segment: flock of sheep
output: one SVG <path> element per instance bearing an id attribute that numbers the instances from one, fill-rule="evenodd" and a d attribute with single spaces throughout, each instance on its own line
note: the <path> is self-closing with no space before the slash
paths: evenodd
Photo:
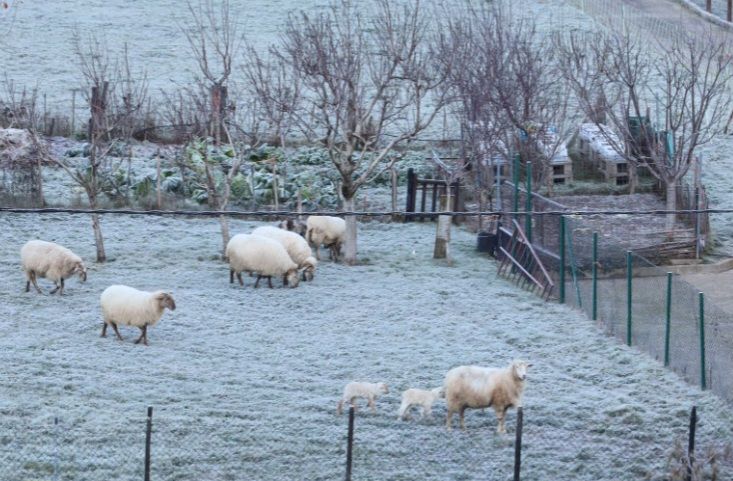
<path id="1" fill-rule="evenodd" d="M 492 407 L 498 420 L 497 432 L 501 434 L 505 433 L 505 416 L 509 408 L 521 406 L 527 370 L 532 365 L 522 360 L 515 360 L 507 368 L 492 368 L 476 366 L 460 366 L 452 369 L 446 374 L 443 386 L 429 390 L 411 388 L 402 393 L 401 404 L 398 411 L 398 419 L 409 419 L 409 412 L 412 407 L 421 407 L 421 417 L 431 417 L 433 403 L 444 397 L 447 406 L 446 427 L 452 430 L 452 415 L 459 412 L 461 429 L 465 429 L 464 415 L 467 408 L 480 409 Z M 352 382 L 345 386 L 343 394 L 337 406 L 337 413 L 341 415 L 344 403 L 349 403 L 355 408 L 357 398 L 365 398 L 372 412 L 376 412 L 375 400 L 383 394 L 389 394 L 388 386 L 384 383 Z"/>
<path id="2" fill-rule="evenodd" d="M 261 278 L 267 278 L 270 286 L 272 276 L 282 277 L 284 285 L 298 287 L 300 271 L 304 280 L 313 280 L 321 245 L 330 249 L 332 259 L 338 260 L 346 229 L 344 219 L 327 216 L 310 216 L 304 226 L 301 222 L 284 221 L 279 228 L 267 226 L 257 228 L 252 234 L 242 234 L 234 236 L 227 245 L 226 252 L 230 267 L 230 283 L 236 276 L 243 285 L 241 272 L 257 275 L 256 288 Z M 145 292 L 125 285 L 113 285 L 104 290 L 100 298 L 104 321 L 101 336 L 105 338 L 108 325 L 112 327 L 118 339 L 122 340 L 118 325 L 138 327 L 141 331 L 140 337 L 134 342 L 147 345 L 147 327 L 155 325 L 160 319 L 166 309 L 175 310 L 176 306 L 173 295 L 165 291 Z M 30 240 L 21 249 L 21 263 L 26 276 L 26 292 L 30 291 L 31 283 L 40 294 L 37 278 L 45 278 L 54 282 L 55 288 L 49 293 L 63 295 L 66 279 L 78 275 L 81 281 L 86 281 L 87 270 L 81 258 L 67 248 L 54 243 L 40 240 Z M 311 246 L 316 248 L 316 259 L 312 255 Z M 304 233 L 308 242 L 300 234 L 292 231 Z"/>
<path id="3" fill-rule="evenodd" d="M 250 234 L 240 234 L 233 236 L 225 248 L 230 270 L 230 284 L 236 277 L 243 286 L 242 272 L 257 276 L 255 288 L 264 277 L 272 288 L 272 277 L 282 278 L 284 286 L 297 287 L 301 277 L 305 282 L 314 279 L 321 246 L 328 248 L 334 261 L 338 261 L 346 229 L 344 219 L 328 216 L 310 216 L 305 224 L 298 221 L 283 221 L 278 227 L 266 226 L 258 227 Z M 523 361 L 514 361 L 504 369 L 473 366 L 458 366 L 446 374 L 443 386 L 429 390 L 409 389 L 402 393 L 402 400 L 398 413 L 399 419 L 408 419 L 411 407 L 420 406 L 422 417 L 431 417 L 433 403 L 444 397 L 447 407 L 446 426 L 451 430 L 453 413 L 459 413 L 461 429 L 465 429 L 464 417 L 465 409 L 493 407 L 498 420 L 498 433 L 505 433 L 504 421 L 507 409 L 521 406 L 527 370 L 531 365 Z M 138 327 L 142 332 L 135 342 L 147 345 L 147 327 L 157 324 L 166 309 L 175 310 L 175 301 L 171 293 L 164 291 L 147 292 L 123 285 L 112 285 L 103 291 L 100 300 L 104 321 L 101 336 L 105 337 L 108 326 L 112 327 L 118 339 L 123 340 L 117 327 L 121 325 Z M 78 275 L 83 282 L 87 277 L 87 270 L 81 258 L 70 250 L 55 243 L 32 239 L 21 248 L 21 262 L 27 278 L 26 292 L 30 291 L 31 284 L 42 294 L 37 282 L 38 276 L 53 281 L 56 287 L 50 292 L 63 295 L 65 279 Z M 389 392 L 386 383 L 350 382 L 345 388 L 336 410 L 340 415 L 345 402 L 354 407 L 358 398 L 366 399 L 371 411 L 376 412 L 375 399 Z M 312 248 L 317 252 L 314 259 Z"/>

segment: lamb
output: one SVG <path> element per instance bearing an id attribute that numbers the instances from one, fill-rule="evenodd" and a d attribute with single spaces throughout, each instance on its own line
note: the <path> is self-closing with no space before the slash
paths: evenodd
<path id="1" fill-rule="evenodd" d="M 303 237 L 293 232 L 270 226 L 263 226 L 255 229 L 251 234 L 258 235 L 272 239 L 281 243 L 288 253 L 290 257 L 302 270 L 302 276 L 304 281 L 309 281 L 313 279 L 318 261 L 312 256 L 312 252 L 310 247 Z"/>
<path id="2" fill-rule="evenodd" d="M 341 414 L 344 403 L 350 403 L 352 407 L 356 408 L 355 402 L 356 398 L 366 398 L 369 406 L 374 414 L 376 411 L 374 400 L 382 394 L 389 394 L 388 386 L 382 382 L 377 383 L 359 382 L 350 382 L 345 386 L 343 395 L 337 406 L 337 414 Z"/>
<path id="3" fill-rule="evenodd" d="M 507 410 L 511 407 L 521 407 L 522 399 L 527 370 L 532 365 L 524 361 L 516 360 L 504 369 L 473 366 L 460 366 L 450 370 L 446 375 L 444 383 L 447 412 L 446 427 L 451 430 L 451 419 L 454 412 L 460 412 L 460 427 L 465 430 L 464 417 L 465 408 L 480 408 L 493 407 L 499 422 L 497 432 L 505 433 L 504 421 Z"/>
<path id="4" fill-rule="evenodd" d="M 417 389 L 413 388 L 406 390 L 402 393 L 402 401 L 398 413 L 398 419 L 407 420 L 410 416 L 409 411 L 411 407 L 417 405 L 421 406 L 421 417 L 432 417 L 432 406 L 437 399 L 444 397 L 444 391 L 443 386 L 429 390 Z"/>
<path id="5" fill-rule="evenodd" d="M 234 283 L 235 273 L 240 285 L 244 285 L 241 274 L 243 272 L 252 272 L 258 275 L 254 288 L 257 288 L 261 278 L 266 277 L 270 288 L 272 288 L 272 276 L 282 276 L 284 285 L 288 285 L 293 288 L 297 287 L 299 283 L 298 272 L 298 266 L 290 257 L 287 251 L 280 242 L 260 235 L 238 234 L 231 238 L 226 249 L 226 255 L 229 260 L 230 268 L 230 283 Z"/>
<path id="6" fill-rule="evenodd" d="M 338 261 L 341 251 L 341 247 L 345 237 L 346 229 L 346 223 L 344 219 L 338 217 L 326 216 L 310 216 L 307 220 L 307 224 L 306 239 L 310 245 L 316 249 L 316 259 L 320 260 L 319 248 L 323 245 L 330 249 L 330 256 L 334 261 Z"/>
<path id="7" fill-rule="evenodd" d="M 135 341 L 136 345 L 141 342 L 147 346 L 147 327 L 154 325 L 160 320 L 166 307 L 172 311 L 176 308 L 175 301 L 171 293 L 163 291 L 148 292 L 122 285 L 113 285 L 104 290 L 100 298 L 104 321 L 101 337 L 106 337 L 107 325 L 112 326 L 118 339 L 123 340 L 118 329 L 118 325 L 134 326 L 141 329 L 141 336 Z"/>
<path id="8" fill-rule="evenodd" d="M 299 219 L 288 219 L 281 221 L 278 225 L 279 228 L 287 231 L 294 232 L 301 236 L 305 238 L 307 227 L 306 223 Z"/>
<path id="9" fill-rule="evenodd" d="M 37 283 L 37 277 L 46 278 L 54 282 L 56 287 L 50 291 L 51 295 L 58 291 L 59 295 L 63 295 L 65 279 L 77 274 L 83 283 L 87 278 L 87 270 L 81 258 L 70 250 L 56 243 L 37 240 L 30 240 L 21 249 L 21 261 L 27 280 L 25 291 L 29 293 L 31 282 L 39 294 L 42 292 Z"/>

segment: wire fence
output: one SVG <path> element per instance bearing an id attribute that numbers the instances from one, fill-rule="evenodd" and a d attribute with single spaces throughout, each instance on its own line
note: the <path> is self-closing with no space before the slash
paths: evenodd
<path id="1" fill-rule="evenodd" d="M 327 435 L 311 418 L 296 424 L 273 423 L 269 435 L 255 434 L 245 427 L 245 413 L 231 413 L 199 420 L 167 415 L 105 423 L 91 428 L 88 423 L 69 423 L 57 418 L 22 426 L 3 425 L 4 433 L 0 437 L 0 477 L 5 481 L 59 481 L 242 480 L 288 480 L 292 479 L 365 481 L 398 480 L 471 480 L 509 481 L 554 479 L 558 480 L 679 479 L 732 479 L 733 461 L 730 442 L 733 432 L 693 409 L 691 423 L 683 412 L 667 426 L 658 425 L 651 431 L 629 429 L 629 421 L 642 416 L 623 406 L 615 414 L 617 424 L 594 424 L 590 412 L 586 423 L 568 433 L 567 426 L 544 419 L 535 419 L 518 412 L 506 435 L 496 435 L 492 425 L 469 426 L 467 431 L 447 431 L 441 422 L 403 423 L 403 435 L 387 437 L 380 435 L 382 424 L 397 422 L 391 417 L 352 414 L 340 436 Z M 710 477 L 687 478 L 688 471 L 699 471 Z M 684 477 L 674 478 L 674 472 L 681 472 Z"/>

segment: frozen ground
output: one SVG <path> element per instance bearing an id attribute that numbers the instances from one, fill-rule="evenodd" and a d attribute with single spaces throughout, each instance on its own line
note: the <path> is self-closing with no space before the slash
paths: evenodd
<path id="1" fill-rule="evenodd" d="M 153 478 L 164 480 L 244 480 L 337 479 L 342 477 L 347 417 L 335 415 L 335 405 L 345 382 L 356 379 L 388 382 L 391 393 L 378 402 L 378 413 L 357 415 L 354 480 L 510 479 L 514 410 L 508 418 L 509 436 L 497 438 L 493 413 L 469 412 L 467 433 L 445 431 L 441 424 L 446 408 L 436 405 L 436 421 L 398 422 L 396 414 L 402 389 L 439 385 L 446 370 L 460 364 L 502 365 L 519 356 L 534 362 L 525 396 L 525 439 L 523 480 L 659 480 L 673 443 L 686 432 L 688 408 L 696 403 L 701 411 L 699 444 L 733 437 L 733 412 L 722 400 L 688 385 L 655 361 L 606 337 L 578 311 L 542 301 L 496 278 L 494 264 L 474 252 L 474 235 L 454 230 L 454 267 L 431 260 L 433 225 L 368 223 L 360 225 L 361 266 L 347 267 L 324 262 L 314 282 L 295 289 L 252 289 L 250 278 L 245 288 L 228 284 L 228 268 L 215 258 L 220 242 L 216 220 L 106 216 L 103 220 L 110 263 L 92 266 L 87 284 L 69 281 L 64 298 L 23 292 L 24 281 L 18 265 L 18 250 L 26 239 L 40 237 L 71 246 L 88 260 L 94 251 L 87 217 L 2 215 L 0 223 L 0 341 L 0 479 L 7 481 L 51 479 L 55 469 L 63 480 L 125 480 L 141 478 L 145 407 L 154 405 Z M 149 348 L 132 344 L 136 331 L 123 327 L 124 342 L 100 337 L 99 293 L 114 282 L 146 289 L 165 288 L 174 291 L 178 307 L 149 332 Z M 256 223 L 237 221 L 232 231 L 248 232 Z"/>

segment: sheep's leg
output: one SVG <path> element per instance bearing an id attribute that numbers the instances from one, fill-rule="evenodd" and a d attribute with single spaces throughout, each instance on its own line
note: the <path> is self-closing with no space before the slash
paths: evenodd
<path id="1" fill-rule="evenodd" d="M 26 284 L 25 293 L 26 291 L 26 293 L 30 291 L 30 285 L 31 283 L 29 279 Z"/>
<path id="2" fill-rule="evenodd" d="M 341 416 L 342 412 L 344 401 L 342 398 L 338 403 L 337 406 L 337 414 Z"/>
<path id="3" fill-rule="evenodd" d="M 136 345 L 142 341 L 144 345 L 148 346 L 146 336 L 147 325 L 145 325 L 139 329 L 141 329 L 141 335 L 135 342 Z"/>
<path id="4" fill-rule="evenodd" d="M 317 246 L 316 245 L 315 250 L 316 259 L 320 261 L 321 260 L 320 255 L 320 246 Z"/>
<path id="5" fill-rule="evenodd" d="M 373 396 L 369 396 L 368 399 L 368 404 L 371 409 L 372 413 L 376 414 L 376 410 L 374 398 Z"/>
<path id="6" fill-rule="evenodd" d="M 258 274 L 255 284 L 254 288 L 258 288 L 259 283 L 262 276 Z"/>
<path id="7" fill-rule="evenodd" d="M 446 422 L 446 426 L 448 430 L 452 430 L 452 418 L 453 412 L 449 407 L 447 411 Z"/>
<path id="8" fill-rule="evenodd" d="M 269 288 L 271 288 L 272 290 L 273 286 L 272 282 L 272 278 L 271 276 L 267 276 L 268 284 Z"/>
<path id="9" fill-rule="evenodd" d="M 116 324 L 117 323 L 111 323 L 112 326 L 118 339 L 118 340 L 122 341 L 123 339 L 119 332 L 118 327 Z"/>
<path id="10" fill-rule="evenodd" d="M 464 417 L 466 408 L 464 405 L 460 410 L 460 426 L 462 430 L 465 430 L 465 424 Z"/>
<path id="11" fill-rule="evenodd" d="M 498 424 L 497 431 L 500 435 L 506 433 L 505 424 L 505 418 L 508 407 L 505 408 L 496 410 L 496 415 L 498 419 Z"/>
<path id="12" fill-rule="evenodd" d="M 59 284 L 55 281 L 54 282 L 55 288 L 53 289 L 49 292 L 51 295 L 56 293 L 60 288 Z"/>
<path id="13" fill-rule="evenodd" d="M 36 278 L 36 275 L 34 271 L 29 272 L 29 276 L 30 280 L 37 291 L 37 292 L 41 294 L 43 293 L 39 286 L 38 286 Z"/>
<path id="14" fill-rule="evenodd" d="M 65 287 L 64 280 L 65 279 L 61 278 L 60 283 L 60 287 L 59 294 L 60 296 L 63 295 L 64 287 Z"/>
<path id="15" fill-rule="evenodd" d="M 432 418 L 432 411 L 431 406 L 423 406 L 422 413 L 422 417 L 425 418 Z"/>
<path id="16" fill-rule="evenodd" d="M 235 271 L 232 269 L 230 269 L 230 284 L 233 284 L 234 282 Z"/>
<path id="17" fill-rule="evenodd" d="M 241 286 L 244 286 L 242 275 L 241 273 L 237 273 L 237 278 Z"/>
<path id="18" fill-rule="evenodd" d="M 106 337 L 107 323 L 105 322 L 103 322 L 103 327 L 100 338 L 101 337 Z"/>

